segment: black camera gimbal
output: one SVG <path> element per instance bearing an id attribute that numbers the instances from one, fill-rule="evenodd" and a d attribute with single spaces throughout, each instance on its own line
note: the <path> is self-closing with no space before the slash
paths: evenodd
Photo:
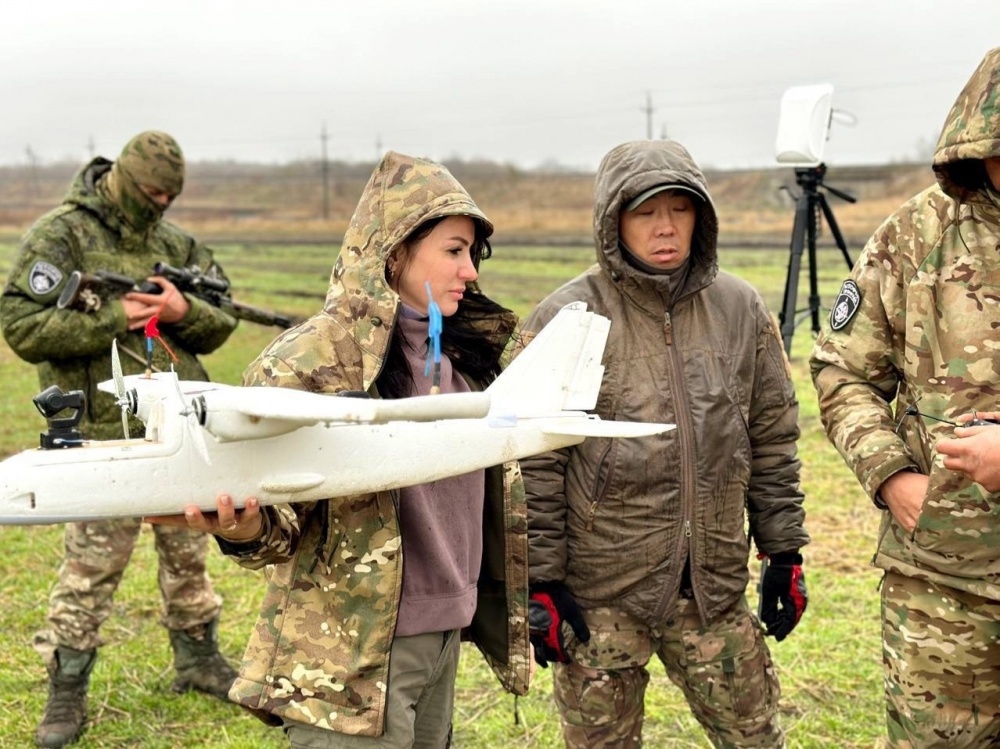
<path id="1" fill-rule="evenodd" d="M 86 405 L 86 398 L 84 392 L 80 390 L 65 392 L 54 384 L 34 397 L 33 402 L 40 413 L 47 421 L 48 431 L 40 434 L 40 445 L 42 449 L 57 449 L 82 446 L 83 439 L 78 427 L 83 415 L 83 411 Z M 70 414 L 59 418 L 58 414 L 68 409 Z"/>

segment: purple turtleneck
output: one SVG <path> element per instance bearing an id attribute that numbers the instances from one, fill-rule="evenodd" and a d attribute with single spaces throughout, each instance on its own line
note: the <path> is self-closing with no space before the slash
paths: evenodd
<path id="1" fill-rule="evenodd" d="M 485 481 L 485 472 L 481 470 L 399 490 L 399 506 L 403 551 L 403 588 L 396 635 L 404 636 L 459 629 L 470 624 L 476 608 L 477 588 L 482 552 L 482 527 Z M 416 385 L 411 395 L 427 395 L 431 386 L 431 376 L 423 376 L 428 348 L 428 320 L 415 310 L 404 305 L 397 323 L 404 340 L 403 348 Z M 471 389 L 460 374 L 453 369 L 447 356 L 442 353 L 440 393 L 467 392 Z"/>

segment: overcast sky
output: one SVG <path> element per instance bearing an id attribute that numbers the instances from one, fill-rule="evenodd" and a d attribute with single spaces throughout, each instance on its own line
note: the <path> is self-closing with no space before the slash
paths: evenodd
<path id="1" fill-rule="evenodd" d="M 529 167 L 551 160 L 591 171 L 610 147 L 627 140 L 665 134 L 685 144 L 703 167 L 773 166 L 781 96 L 789 86 L 825 83 L 834 85 L 833 107 L 855 117 L 853 127 L 833 122 L 824 158 L 831 165 L 910 159 L 935 141 L 949 108 L 987 49 L 1000 44 L 997 0 L 579 0 L 276 0 L 142 2 L 109 0 L 9 0 L 0 11 L 0 163 L 27 163 L 28 159 L 85 161 L 93 152 L 113 158 L 130 136 L 144 129 L 165 129 L 177 138 L 189 158 L 276 162 L 320 156 L 324 122 L 330 159 L 371 160 L 384 148 L 435 158 L 486 158 Z M 647 119 L 647 93 L 654 112 Z"/>

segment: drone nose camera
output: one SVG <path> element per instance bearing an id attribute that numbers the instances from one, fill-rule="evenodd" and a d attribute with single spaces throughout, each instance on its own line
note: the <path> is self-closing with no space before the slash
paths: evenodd
<path id="1" fill-rule="evenodd" d="M 83 391 L 78 390 L 67 393 L 57 386 L 53 385 L 34 397 L 33 402 L 42 416 L 49 420 L 53 419 L 57 414 L 67 409 L 73 409 L 76 413 L 66 419 L 71 419 L 75 418 L 74 425 L 80 421 L 80 412 L 85 404 L 85 397 Z"/>
<path id="2" fill-rule="evenodd" d="M 86 405 L 86 398 L 84 392 L 80 390 L 65 392 L 55 384 L 34 397 L 33 402 L 40 413 L 47 421 L 48 431 L 40 435 L 40 444 L 43 449 L 64 448 L 82 445 L 82 437 L 78 427 L 83 415 L 83 411 Z M 69 411 L 67 415 L 59 417 L 65 411 Z"/>

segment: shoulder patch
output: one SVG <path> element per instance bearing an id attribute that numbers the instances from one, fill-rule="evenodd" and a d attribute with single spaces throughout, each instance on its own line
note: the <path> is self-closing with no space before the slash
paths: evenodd
<path id="1" fill-rule="evenodd" d="M 835 300 L 831 311 L 830 320 L 831 328 L 836 331 L 843 330 L 859 309 L 862 295 L 858 286 L 854 281 L 849 279 L 844 282 Z"/>
<path id="2" fill-rule="evenodd" d="M 31 291 L 40 296 L 43 296 L 49 293 L 60 284 L 63 278 L 63 274 L 61 270 L 52 264 L 44 261 L 37 261 L 31 269 L 28 276 L 28 281 Z"/>

